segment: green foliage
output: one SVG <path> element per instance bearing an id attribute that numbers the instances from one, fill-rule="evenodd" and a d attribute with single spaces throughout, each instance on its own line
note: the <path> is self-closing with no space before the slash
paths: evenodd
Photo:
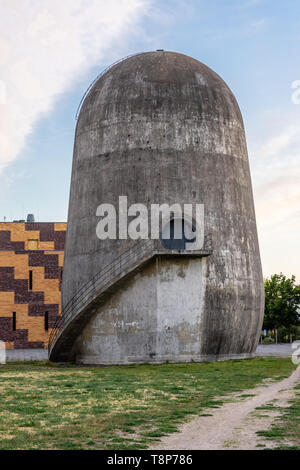
<path id="1" fill-rule="evenodd" d="M 300 304 L 300 286 L 295 283 L 295 276 L 288 278 L 281 273 L 272 275 L 270 279 L 265 279 L 265 315 L 263 328 L 268 329 L 277 329 L 281 327 L 285 328 L 290 333 L 294 327 L 300 324 L 300 318 L 297 310 Z"/>
<path id="2" fill-rule="evenodd" d="M 300 395 L 298 392 L 295 397 L 289 401 L 290 407 L 280 409 L 282 413 L 276 420 L 271 427 L 271 429 L 258 431 L 257 435 L 262 437 L 267 440 L 273 441 L 273 443 L 278 443 L 278 447 L 275 447 L 276 450 L 300 450 Z M 295 388 L 299 389 L 300 385 Z"/>
<path id="3" fill-rule="evenodd" d="M 263 344 L 273 344 L 275 342 L 273 338 L 270 336 L 266 336 L 263 340 Z"/>
<path id="4" fill-rule="evenodd" d="M 290 326 L 289 328 L 283 327 L 278 328 L 278 342 L 281 343 L 289 343 L 292 336 L 292 340 L 293 340 L 300 337 L 300 330 L 299 326 Z"/>

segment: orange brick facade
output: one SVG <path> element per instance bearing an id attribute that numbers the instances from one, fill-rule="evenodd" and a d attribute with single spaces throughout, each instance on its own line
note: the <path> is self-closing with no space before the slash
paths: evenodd
<path id="1" fill-rule="evenodd" d="M 57 317 L 61 311 L 60 294 L 66 229 L 67 223 L 4 223 L 0 222 L 0 340 L 5 342 L 8 349 L 39 348 L 47 348 L 49 335 Z"/>

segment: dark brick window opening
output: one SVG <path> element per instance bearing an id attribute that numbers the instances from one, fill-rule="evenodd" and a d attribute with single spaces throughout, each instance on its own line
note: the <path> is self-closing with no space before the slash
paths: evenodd
<path id="1" fill-rule="evenodd" d="M 45 331 L 48 331 L 49 327 L 49 325 L 48 312 L 45 312 L 44 321 L 44 327 Z"/>
<path id="2" fill-rule="evenodd" d="M 16 312 L 13 312 L 13 316 L 12 327 L 13 331 L 16 331 Z"/>
<path id="3" fill-rule="evenodd" d="M 33 288 L 33 272 L 31 271 L 29 271 L 29 290 L 32 290 Z"/>

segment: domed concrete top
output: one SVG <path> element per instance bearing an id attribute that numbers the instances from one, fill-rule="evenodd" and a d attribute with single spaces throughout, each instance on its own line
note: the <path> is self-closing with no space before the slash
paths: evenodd
<path id="1" fill-rule="evenodd" d="M 81 109 L 78 122 L 77 133 L 83 131 L 94 123 L 105 120 L 112 115 L 116 116 L 120 119 L 135 120 L 139 116 L 147 116 L 161 120 L 165 116 L 168 121 L 172 114 L 177 115 L 179 110 L 181 119 L 199 119 L 203 117 L 221 121 L 222 125 L 236 126 L 243 128 L 242 117 L 236 99 L 229 88 L 219 75 L 204 64 L 195 59 L 180 53 L 165 51 L 157 51 L 138 54 L 125 59 L 114 65 L 99 78 L 88 93 Z M 182 115 L 182 110 L 186 108 L 186 116 Z"/>

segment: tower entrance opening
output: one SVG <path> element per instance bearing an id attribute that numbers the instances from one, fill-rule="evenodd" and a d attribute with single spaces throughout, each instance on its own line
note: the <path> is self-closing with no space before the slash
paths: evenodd
<path id="1" fill-rule="evenodd" d="M 164 248 L 171 250 L 183 250 L 187 249 L 187 244 L 195 242 L 196 238 L 196 232 L 194 224 L 190 221 L 186 219 L 182 218 L 173 218 L 163 225 L 161 236 L 161 240 Z"/>

